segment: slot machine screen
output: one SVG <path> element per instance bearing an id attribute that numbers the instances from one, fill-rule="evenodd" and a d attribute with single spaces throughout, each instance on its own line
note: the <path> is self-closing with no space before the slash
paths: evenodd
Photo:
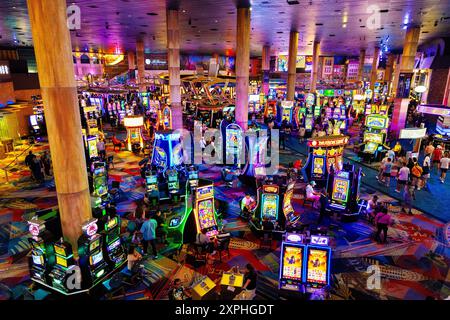
<path id="1" fill-rule="evenodd" d="M 307 249 L 307 262 L 306 282 L 310 284 L 317 285 L 327 285 L 329 278 L 329 270 L 330 268 L 329 264 L 330 252 L 329 248 L 324 248 L 309 246 Z"/>
<path id="2" fill-rule="evenodd" d="M 284 279 L 294 280 L 295 281 L 302 282 L 303 278 L 302 269 L 303 271 L 303 261 L 304 247 L 302 246 L 283 245 L 283 257 L 282 272 L 281 277 Z"/>
<path id="3" fill-rule="evenodd" d="M 290 120 L 290 115 L 291 109 L 289 108 L 283 108 L 282 119 L 283 120 L 291 121 Z"/>
<path id="4" fill-rule="evenodd" d="M 91 264 L 94 265 L 95 265 L 103 260 L 103 253 L 101 250 L 100 252 L 92 256 L 91 257 Z"/>
<path id="5" fill-rule="evenodd" d="M 366 142 L 374 142 L 378 144 L 382 144 L 383 142 L 383 135 L 381 134 L 379 134 L 367 132 L 365 133 L 364 134 L 363 141 Z"/>
<path id="6" fill-rule="evenodd" d="M 108 246 L 108 251 L 111 251 L 120 246 L 120 239 L 118 239 L 112 243 Z"/>
<path id="7" fill-rule="evenodd" d="M 147 176 L 146 179 L 146 183 L 149 184 L 156 184 L 157 182 L 157 176 Z"/>
<path id="8" fill-rule="evenodd" d="M 181 218 L 179 217 L 174 217 L 176 218 L 172 218 L 169 223 L 170 228 L 171 227 L 175 227 L 179 225 L 181 221 Z"/>
<path id="9" fill-rule="evenodd" d="M 277 220 L 278 216 L 278 195 L 272 194 L 263 194 L 262 197 L 263 205 L 262 212 L 262 216 L 263 218 L 267 217 L 270 220 Z"/>
<path id="10" fill-rule="evenodd" d="M 336 178 L 333 185 L 332 199 L 336 201 L 343 202 L 347 202 L 348 198 L 349 184 L 349 180 L 342 179 L 340 178 Z"/>
<path id="11" fill-rule="evenodd" d="M 312 117 L 307 116 L 305 119 L 305 129 L 308 130 L 312 130 L 312 121 L 313 121 Z"/>
<path id="12" fill-rule="evenodd" d="M 189 178 L 190 180 L 194 180 L 199 178 L 198 172 L 196 171 L 193 171 L 189 172 Z"/>
<path id="13" fill-rule="evenodd" d="M 90 157 L 97 157 L 98 155 L 97 147 L 96 145 L 96 141 L 95 139 L 93 140 L 88 140 L 88 145 L 89 153 Z"/>
<path id="14" fill-rule="evenodd" d="M 206 200 L 199 201 L 198 204 L 198 217 L 199 225 L 201 230 L 210 228 L 216 225 L 215 217 L 214 216 L 213 199 L 204 199 Z"/>
<path id="15" fill-rule="evenodd" d="M 32 255 L 33 264 L 38 265 L 43 265 L 44 263 L 44 259 L 42 255 Z"/>
<path id="16" fill-rule="evenodd" d="M 63 256 L 66 256 L 66 252 L 65 248 L 55 245 L 54 247 L 55 253 L 55 254 Z"/>
<path id="17" fill-rule="evenodd" d="M 375 153 L 376 149 L 377 151 L 378 144 L 377 144 L 373 142 L 370 142 L 365 145 L 365 147 L 364 152 L 369 153 Z"/>
<path id="18" fill-rule="evenodd" d="M 95 250 L 99 247 L 100 243 L 100 239 L 98 239 L 94 240 L 94 241 L 90 243 L 89 247 L 89 251 L 91 252 Z"/>
<path id="19" fill-rule="evenodd" d="M 325 168 L 325 158 L 323 157 L 319 157 L 315 156 L 313 160 L 313 177 L 319 178 L 323 177 L 323 176 L 325 173 L 324 166 Z"/>
<path id="20" fill-rule="evenodd" d="M 38 126 L 37 120 L 35 115 L 31 115 L 33 116 L 30 116 L 30 120 L 31 124 L 33 127 Z"/>
<path id="21" fill-rule="evenodd" d="M 118 224 L 118 219 L 119 218 L 115 217 L 109 220 L 108 221 L 105 226 L 105 230 L 109 230 L 117 226 Z"/>
<path id="22" fill-rule="evenodd" d="M 67 260 L 59 256 L 56 256 L 56 264 L 67 268 Z"/>

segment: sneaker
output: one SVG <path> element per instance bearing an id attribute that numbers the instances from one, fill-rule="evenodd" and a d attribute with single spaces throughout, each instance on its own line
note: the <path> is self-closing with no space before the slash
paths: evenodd
<path id="1" fill-rule="evenodd" d="M 418 191 L 422 190 L 420 189 L 422 188 L 417 188 Z"/>
<path id="2" fill-rule="evenodd" d="M 155 260 L 159 258 L 158 255 L 156 255 L 152 257 L 155 259 Z"/>
<path id="3" fill-rule="evenodd" d="M 444 181 L 441 179 L 442 180 L 440 180 L 443 185 Z"/>
<path id="4" fill-rule="evenodd" d="M 379 178 L 380 177 L 376 176 L 376 179 L 379 180 Z"/>
<path id="5" fill-rule="evenodd" d="M 400 191 L 396 190 L 395 191 L 396 193 L 400 193 Z"/>

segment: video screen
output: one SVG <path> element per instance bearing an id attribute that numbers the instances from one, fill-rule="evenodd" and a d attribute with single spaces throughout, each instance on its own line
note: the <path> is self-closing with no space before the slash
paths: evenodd
<path id="1" fill-rule="evenodd" d="M 103 254 L 101 250 L 100 252 L 92 256 L 91 257 L 91 264 L 94 265 L 95 265 L 103 260 Z"/>
<path id="2" fill-rule="evenodd" d="M 228 129 L 226 131 L 226 140 L 227 148 L 233 148 L 237 149 L 240 148 L 241 144 L 241 140 L 242 134 L 240 130 Z"/>
<path id="3" fill-rule="evenodd" d="M 326 249 L 322 249 L 318 248 L 308 247 L 307 262 L 307 274 L 306 279 L 307 283 L 322 284 L 326 285 L 328 281 L 328 272 L 329 268 L 328 261 L 329 251 Z"/>
<path id="4" fill-rule="evenodd" d="M 100 244 L 100 239 L 101 238 L 97 239 L 94 241 L 90 243 L 89 247 L 89 251 L 91 252 L 98 248 Z"/>
<path id="5" fill-rule="evenodd" d="M 33 264 L 38 265 L 43 265 L 44 263 L 44 259 L 42 255 L 32 255 Z"/>
<path id="6" fill-rule="evenodd" d="M 157 182 L 157 176 L 147 176 L 146 179 L 146 183 L 149 184 L 156 184 Z"/>
<path id="7" fill-rule="evenodd" d="M 369 153 L 375 153 L 377 149 L 378 146 L 379 145 L 373 142 L 370 142 L 365 145 L 365 147 L 364 152 Z"/>
<path id="8" fill-rule="evenodd" d="M 67 260 L 59 256 L 56 256 L 56 264 L 64 267 L 67 267 Z"/>
<path id="9" fill-rule="evenodd" d="M 262 215 L 263 218 L 267 217 L 270 220 L 277 220 L 278 214 L 278 195 L 272 194 L 263 194 L 262 199 L 263 202 Z"/>
<path id="10" fill-rule="evenodd" d="M 320 177 L 324 175 L 324 164 L 325 158 L 321 157 L 314 157 L 313 166 L 313 176 L 316 177 Z"/>
<path id="11" fill-rule="evenodd" d="M 204 200 L 199 202 L 198 205 L 198 219 L 200 227 L 200 229 L 207 229 L 212 227 L 216 225 L 215 217 L 214 216 L 214 212 L 213 199 L 206 199 Z"/>
<path id="12" fill-rule="evenodd" d="M 346 180 L 337 178 L 334 182 L 332 195 L 332 199 L 336 201 L 345 202 L 347 202 L 348 198 L 349 184 L 349 180 Z"/>
<path id="13" fill-rule="evenodd" d="M 108 246 L 108 251 L 111 251 L 120 246 L 120 239 L 118 239 L 112 243 Z"/>
<path id="14" fill-rule="evenodd" d="M 65 248 L 60 246 L 54 245 L 55 254 L 63 256 L 66 256 L 66 252 Z"/>
<path id="15" fill-rule="evenodd" d="M 181 218 L 179 217 L 174 217 L 176 218 L 172 218 L 169 223 L 170 228 L 171 227 L 175 227 L 178 226 L 181 220 Z"/>
<path id="16" fill-rule="evenodd" d="M 380 144 L 384 143 L 383 142 L 383 136 L 382 134 L 378 134 L 366 132 L 367 133 L 364 133 L 363 141 L 366 142 L 374 142 Z"/>
<path id="17" fill-rule="evenodd" d="M 285 245 L 283 248 L 283 253 L 282 278 L 302 282 L 303 274 L 302 276 L 303 264 L 303 259 L 304 247 L 293 246 Z"/>
<path id="18" fill-rule="evenodd" d="M 35 115 L 31 116 L 30 117 L 30 121 L 32 126 L 38 126 L 37 120 Z"/>
<path id="19" fill-rule="evenodd" d="M 366 126 L 371 128 L 380 129 L 384 129 L 388 126 L 386 126 L 387 122 L 387 118 L 373 115 L 374 116 L 368 116 L 366 122 Z"/>
<path id="20" fill-rule="evenodd" d="M 189 179 L 198 179 L 199 177 L 198 172 L 196 171 L 192 171 L 190 172 L 189 173 Z"/>
<path id="21" fill-rule="evenodd" d="M 168 182 L 178 182 L 178 176 L 176 175 L 169 175 L 168 178 Z"/>

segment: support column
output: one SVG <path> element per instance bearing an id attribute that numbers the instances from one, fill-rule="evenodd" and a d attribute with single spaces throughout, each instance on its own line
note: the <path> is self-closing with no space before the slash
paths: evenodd
<path id="1" fill-rule="evenodd" d="M 145 76 L 145 60 L 144 47 L 144 43 L 142 39 L 137 40 L 136 49 L 137 66 L 138 70 L 138 82 L 140 89 L 140 90 L 144 90 Z"/>
<path id="2" fill-rule="evenodd" d="M 391 86 L 393 71 L 394 63 L 395 59 L 395 55 L 391 53 L 389 53 L 387 59 L 384 77 L 384 81 L 386 82 L 387 86 L 387 96 L 389 96 Z"/>
<path id="3" fill-rule="evenodd" d="M 291 31 L 290 34 L 289 44 L 288 63 L 288 68 L 287 91 L 287 101 L 293 101 L 295 96 L 296 73 L 296 62 L 298 47 L 298 31 Z"/>
<path id="4" fill-rule="evenodd" d="M 181 100 L 180 75 L 180 56 L 179 52 L 180 44 L 179 17 L 179 10 L 169 9 L 167 11 L 167 39 L 168 61 L 169 80 L 170 92 L 170 103 L 172 114 L 172 125 L 173 129 L 183 129 Z"/>
<path id="5" fill-rule="evenodd" d="M 393 116 L 392 115 L 391 131 L 399 133 L 401 129 L 405 128 L 406 123 L 406 119 L 409 101 L 409 97 L 401 96 L 398 90 L 399 82 L 401 73 L 413 73 L 414 66 L 415 62 L 415 58 L 417 50 L 420 33 L 420 27 L 410 26 L 406 32 L 403 48 L 403 52 L 401 57 L 400 64 L 397 68 L 400 69 L 396 73 L 397 76 L 395 80 L 396 87 Z"/>
<path id="6" fill-rule="evenodd" d="M 262 51 L 262 87 L 264 95 L 268 96 L 269 92 L 269 83 L 270 63 L 270 46 L 266 45 L 264 45 Z"/>
<path id="7" fill-rule="evenodd" d="M 237 8 L 237 24 L 236 47 L 236 109 L 235 113 L 237 124 L 246 131 L 248 127 L 248 113 L 249 73 L 250 51 L 250 11 L 249 7 Z"/>
<path id="8" fill-rule="evenodd" d="M 313 45 L 313 62 L 312 60 L 313 66 L 312 64 L 311 78 L 310 91 L 311 93 L 315 93 L 316 89 L 317 79 L 318 70 L 319 58 L 320 46 L 320 42 L 316 41 L 315 41 Z"/>
<path id="9" fill-rule="evenodd" d="M 372 65 L 370 81 L 370 88 L 372 92 L 371 97 L 372 100 L 374 96 L 374 90 L 375 84 L 377 80 L 377 73 L 379 57 L 380 52 L 380 48 L 379 47 L 375 47 L 374 50 L 374 55 L 372 61 Z"/>
<path id="10" fill-rule="evenodd" d="M 129 51 L 127 55 L 128 57 L 128 69 L 131 70 L 135 70 L 136 68 L 136 64 L 135 53 L 133 51 Z"/>
<path id="11" fill-rule="evenodd" d="M 40 84 L 43 101 L 46 106 L 44 110 L 53 165 L 55 182 L 63 234 L 64 238 L 72 244 L 75 255 L 77 252 L 77 240 L 82 233 L 81 225 L 92 217 L 84 147 L 81 129 L 81 123 L 73 64 L 70 34 L 66 22 L 66 0 L 29 0 L 27 1 Z"/>
<path id="12" fill-rule="evenodd" d="M 365 49 L 361 49 L 360 51 L 359 60 L 358 76 L 358 80 L 359 82 L 363 82 L 364 65 L 365 57 L 365 53 L 366 53 Z"/>

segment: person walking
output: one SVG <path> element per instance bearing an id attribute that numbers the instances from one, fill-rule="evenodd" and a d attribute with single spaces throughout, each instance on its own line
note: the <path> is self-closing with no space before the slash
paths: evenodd
<path id="1" fill-rule="evenodd" d="M 441 183 L 444 183 L 445 181 L 447 170 L 448 172 L 450 162 L 449 153 L 446 151 L 440 161 L 440 169 L 441 173 L 440 178 Z"/>
<path id="2" fill-rule="evenodd" d="M 156 235 L 157 221 L 152 218 L 148 213 L 145 218 L 148 219 L 144 222 L 140 230 L 142 234 L 143 238 L 143 246 L 144 254 L 148 254 L 148 248 L 149 244 L 151 245 L 154 258 L 154 260 L 158 258 L 156 246 Z"/>
<path id="3" fill-rule="evenodd" d="M 421 166 L 418 163 L 416 158 L 413 158 L 413 162 L 414 164 L 411 170 L 411 179 L 412 183 L 416 188 L 418 187 L 418 183 L 422 176 L 423 170 Z"/>
<path id="4" fill-rule="evenodd" d="M 405 162 L 404 163 L 403 161 L 402 166 L 399 171 L 397 177 L 397 184 L 395 192 L 400 193 L 404 187 L 408 182 L 410 177 L 410 170 L 407 166 Z"/>
<path id="5" fill-rule="evenodd" d="M 387 241 L 388 226 L 391 224 L 391 217 L 388 212 L 387 208 L 382 208 L 380 212 L 376 215 L 375 220 L 375 221 L 377 228 L 376 238 L 377 242 L 382 243 L 386 243 Z M 384 233 L 383 237 L 382 241 L 380 237 L 382 231 Z"/>
<path id="6" fill-rule="evenodd" d="M 407 214 L 406 209 L 408 209 L 408 214 L 412 216 L 412 203 L 415 198 L 415 188 L 411 182 L 408 182 L 404 187 L 403 196 L 403 200 L 401 212 Z"/>
<path id="7" fill-rule="evenodd" d="M 421 190 L 421 188 L 425 189 L 428 191 L 430 191 L 429 187 L 427 183 L 430 177 L 431 159 L 430 154 L 426 154 L 423 163 L 422 168 L 423 170 L 421 178 L 421 185 L 418 186 L 417 190 Z"/>
<path id="8" fill-rule="evenodd" d="M 383 167 L 383 174 L 385 185 L 388 189 L 390 186 L 390 181 L 392 169 L 393 166 L 392 159 L 389 157 Z"/>
<path id="9" fill-rule="evenodd" d="M 105 143 L 103 139 L 99 139 L 96 145 L 98 152 L 99 156 L 103 159 L 106 159 L 106 150 Z"/>
<path id="10" fill-rule="evenodd" d="M 440 161 L 442 157 L 443 153 L 443 149 L 441 145 L 438 145 L 434 150 L 432 154 L 433 167 L 433 169 L 436 164 L 437 170 L 441 169 L 440 168 Z"/>

